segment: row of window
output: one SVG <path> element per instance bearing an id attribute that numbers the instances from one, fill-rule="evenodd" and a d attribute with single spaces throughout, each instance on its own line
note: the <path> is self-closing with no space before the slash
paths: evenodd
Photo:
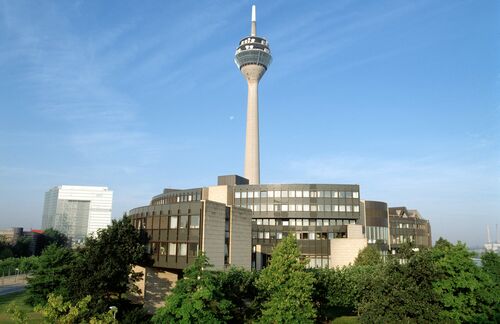
<path id="1" fill-rule="evenodd" d="M 424 224 L 405 223 L 404 223 L 397 223 L 393 225 L 393 228 L 400 228 L 413 229 L 417 228 L 418 229 L 426 229 L 426 225 Z"/>
<path id="2" fill-rule="evenodd" d="M 153 253 L 155 256 L 159 252 L 160 255 L 165 256 L 165 255 L 172 256 L 185 256 L 189 255 L 194 257 L 198 255 L 198 243 L 183 243 L 165 242 L 161 243 L 153 242 L 150 246 L 148 253 Z"/>
<path id="3" fill-rule="evenodd" d="M 375 243 L 378 241 L 382 241 L 383 243 L 387 243 L 388 239 L 388 228 L 386 227 L 374 226 L 366 226 L 366 236 L 368 243 Z"/>
<path id="4" fill-rule="evenodd" d="M 194 229 L 199 229 L 200 217 L 197 215 L 193 215 L 189 216 L 185 215 L 186 216 L 162 216 L 160 219 L 159 229 L 185 229 L 189 228 Z M 148 227 L 147 224 L 147 218 L 143 219 L 139 219 L 138 224 L 138 228 L 143 228 L 143 229 L 151 227 L 151 219 Z"/>
<path id="5" fill-rule="evenodd" d="M 327 190 L 323 191 L 296 190 L 295 190 L 270 190 L 266 191 L 235 191 L 235 199 L 256 198 L 303 198 L 323 198 L 321 197 L 330 198 L 359 198 L 359 192 L 343 191 L 331 191 Z"/>
<path id="6" fill-rule="evenodd" d="M 328 205 L 318 204 L 247 204 L 241 203 L 236 206 L 250 209 L 255 212 L 264 212 L 271 211 L 277 212 L 281 211 L 286 212 L 327 212 L 359 212 L 360 210 L 359 205 L 334 205 L 326 204 Z"/>
<path id="7" fill-rule="evenodd" d="M 296 232 L 292 233 L 288 233 L 288 235 L 294 235 L 297 240 L 330 240 L 336 238 L 346 238 L 347 234 L 344 232 Z M 265 239 L 278 240 L 282 239 L 284 234 L 281 232 L 269 232 L 265 231 L 261 232 L 252 232 L 252 238 L 257 239 Z"/>
<path id="8" fill-rule="evenodd" d="M 153 205 L 162 205 L 170 203 L 188 202 L 193 201 L 197 201 L 201 200 L 201 194 L 198 192 L 191 193 L 193 192 L 189 193 L 183 193 L 176 195 L 174 195 L 155 200 Z"/>
<path id="9" fill-rule="evenodd" d="M 260 218 L 255 219 L 251 221 L 257 225 L 280 226 L 328 226 L 343 225 L 354 224 L 357 222 L 352 219 L 311 219 L 307 218 L 303 219 L 277 219 L 271 218 L 267 219 L 267 218 L 262 219 Z"/>

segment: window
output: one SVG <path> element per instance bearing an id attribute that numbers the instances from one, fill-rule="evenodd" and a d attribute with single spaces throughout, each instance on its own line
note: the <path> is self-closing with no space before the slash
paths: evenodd
<path id="1" fill-rule="evenodd" d="M 328 219 L 324 219 L 323 222 L 323 226 L 329 226 L 329 220 Z"/>
<path id="2" fill-rule="evenodd" d="M 168 255 L 171 256 L 175 256 L 176 254 L 176 244 L 174 243 L 168 243 Z"/>
<path id="3" fill-rule="evenodd" d="M 264 235 L 264 233 L 262 232 L 258 232 L 258 237 L 259 239 L 263 239 Z"/>
<path id="4" fill-rule="evenodd" d="M 331 205 L 327 204 L 326 206 L 325 204 L 325 210 L 326 212 L 330 212 L 332 210 Z"/>
<path id="5" fill-rule="evenodd" d="M 180 216 L 180 224 L 179 228 L 185 229 L 183 228 L 188 228 L 188 216 Z"/>
<path id="6" fill-rule="evenodd" d="M 267 192 L 268 196 L 268 197 L 273 198 L 274 196 L 274 191 L 270 190 Z"/>
<path id="7" fill-rule="evenodd" d="M 310 205 L 310 209 L 312 212 L 316 212 L 318 210 L 318 206 L 316 205 Z"/>
<path id="8" fill-rule="evenodd" d="M 269 225 L 271 226 L 275 226 L 276 225 L 275 222 L 276 224 L 275 220 L 276 219 L 269 219 Z"/>
<path id="9" fill-rule="evenodd" d="M 275 204 L 273 209 L 275 212 L 280 211 L 281 211 L 281 205 L 277 204 Z"/>
<path id="10" fill-rule="evenodd" d="M 296 226 L 302 226 L 303 225 L 302 220 L 303 219 L 296 219 Z"/>
<path id="11" fill-rule="evenodd" d="M 278 191 L 274 191 L 274 197 L 276 198 L 280 198 L 281 196 L 281 191 L 277 190 Z"/>
<path id="12" fill-rule="evenodd" d="M 342 192 L 339 192 L 339 197 L 341 198 L 345 198 L 346 196 L 344 191 L 340 191 Z"/>
<path id="13" fill-rule="evenodd" d="M 170 221 L 169 228 L 172 229 L 177 229 L 178 217 L 176 216 L 172 216 L 170 217 Z"/>
<path id="14" fill-rule="evenodd" d="M 290 198 L 294 198 L 295 196 L 295 191 L 293 190 L 291 191 L 289 191 L 289 196 Z"/>
<path id="15" fill-rule="evenodd" d="M 324 210 L 324 205 L 318 205 L 318 210 L 319 212 L 323 212 Z"/>
<path id="16" fill-rule="evenodd" d="M 303 211 L 303 205 L 299 204 L 296 205 L 296 210 L 299 211 Z"/>
<path id="17" fill-rule="evenodd" d="M 319 197 L 318 196 L 317 191 L 311 191 L 310 193 L 310 197 L 315 198 Z"/>
<path id="18" fill-rule="evenodd" d="M 263 221 L 262 223 L 263 220 L 261 219 L 257 219 L 256 222 L 257 225 L 262 225 Z"/>
<path id="19" fill-rule="evenodd" d="M 315 219 L 311 219 L 310 221 L 309 219 L 309 226 L 316 226 L 316 220 Z M 321 226 L 320 222 L 319 224 L 318 222 L 319 226 Z"/>
<path id="20" fill-rule="evenodd" d="M 200 219 L 199 216 L 193 216 L 195 215 L 191 216 L 190 228 L 195 229 L 199 228 L 199 223 Z"/>
<path id="21" fill-rule="evenodd" d="M 303 222 L 303 226 L 309 226 L 309 219 L 303 219 L 302 224 Z"/>
<path id="22" fill-rule="evenodd" d="M 352 198 L 352 192 L 348 191 L 350 192 L 346 192 L 345 194 L 347 199 L 348 198 Z"/>
<path id="23" fill-rule="evenodd" d="M 255 192 L 254 193 L 254 198 L 259 198 L 260 195 L 258 194 L 261 192 L 257 191 Z"/>
<path id="24" fill-rule="evenodd" d="M 354 212 L 359 212 L 360 210 L 358 205 L 356 205 L 352 208 L 354 208 Z"/>
<path id="25" fill-rule="evenodd" d="M 345 212 L 346 210 L 345 205 L 340 205 L 339 208 L 340 213 L 341 212 Z"/>
<path id="26" fill-rule="evenodd" d="M 295 211 L 296 209 L 296 208 L 295 204 L 291 204 L 290 206 L 289 204 L 289 211 Z"/>
<path id="27" fill-rule="evenodd" d="M 303 207 L 303 211 L 309 211 L 309 205 L 308 204 L 304 204 Z"/>
<path id="28" fill-rule="evenodd" d="M 347 205 L 346 208 L 346 212 L 351 212 L 352 210 L 352 206 L 351 205 Z"/>
<path id="29" fill-rule="evenodd" d="M 253 198 L 253 192 L 251 191 L 249 192 L 248 193 L 248 198 Z"/>
<path id="30" fill-rule="evenodd" d="M 269 226 L 269 219 L 263 219 L 263 220 L 262 224 L 267 226 L 268 224 Z"/>
<path id="31" fill-rule="evenodd" d="M 260 206 L 261 205 L 257 204 L 253 206 L 253 211 L 258 211 L 256 212 L 260 211 Z"/>
<path id="32" fill-rule="evenodd" d="M 334 205 L 333 207 L 333 211 L 336 212 L 340 211 L 339 210 L 339 206 L 338 205 Z"/>
<path id="33" fill-rule="evenodd" d="M 283 220 L 282 222 L 282 226 L 289 226 L 289 221 L 287 220 Z"/>
<path id="34" fill-rule="evenodd" d="M 161 243 L 160 248 L 160 255 L 166 255 L 167 253 L 167 247 L 166 243 Z"/>
<path id="35" fill-rule="evenodd" d="M 268 232 L 264 232 L 264 239 L 269 239 L 270 237 L 270 233 Z"/>
<path id="36" fill-rule="evenodd" d="M 276 235 L 276 239 L 282 239 L 282 233 L 281 232 L 277 232 Z"/>
<path id="37" fill-rule="evenodd" d="M 196 257 L 198 254 L 198 244 L 196 243 L 189 243 L 189 256 Z"/>
<path id="38" fill-rule="evenodd" d="M 286 198 L 288 197 L 288 191 L 282 191 L 281 193 L 281 197 Z"/>
<path id="39" fill-rule="evenodd" d="M 267 210 L 267 204 L 261 204 L 261 208 L 260 208 L 262 212 L 266 212 Z"/>
<path id="40" fill-rule="evenodd" d="M 300 198 L 304 195 L 302 195 L 302 191 L 298 190 L 296 192 L 296 197 Z"/>
<path id="41" fill-rule="evenodd" d="M 267 191 L 261 191 L 260 193 L 260 197 L 263 198 L 267 198 Z"/>
<path id="42" fill-rule="evenodd" d="M 302 232 L 304 233 L 300 233 L 300 239 L 307 240 L 309 237 L 307 232 Z"/>
<path id="43" fill-rule="evenodd" d="M 187 244 L 185 243 L 180 243 L 179 246 L 179 256 L 186 256 L 187 254 Z"/>
<path id="44" fill-rule="evenodd" d="M 309 232 L 309 240 L 314 240 L 315 238 L 315 233 L 313 232 Z"/>
<path id="45" fill-rule="evenodd" d="M 338 192 L 337 191 L 333 191 L 333 196 L 332 197 L 334 198 L 338 198 Z"/>
<path id="46" fill-rule="evenodd" d="M 308 190 L 304 190 L 303 193 L 303 197 L 309 197 L 309 191 Z"/>
<path id="47" fill-rule="evenodd" d="M 241 192 L 241 198 L 244 198 L 242 199 L 247 198 L 247 192 Z"/>
<path id="48" fill-rule="evenodd" d="M 330 198 L 331 196 L 331 191 L 324 191 L 324 197 Z"/>
<path id="49" fill-rule="evenodd" d="M 359 192 L 353 192 L 353 198 L 359 198 Z"/>
<path id="50" fill-rule="evenodd" d="M 282 205 L 281 206 L 282 211 L 283 211 L 287 212 L 288 210 L 288 205 L 286 204 Z"/>

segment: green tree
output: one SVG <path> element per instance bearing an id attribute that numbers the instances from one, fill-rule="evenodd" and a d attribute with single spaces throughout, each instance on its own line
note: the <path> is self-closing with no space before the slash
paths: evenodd
<path id="1" fill-rule="evenodd" d="M 359 252 L 354 262 L 354 265 L 359 266 L 371 266 L 378 265 L 382 263 L 382 259 L 381 255 L 379 251 L 375 246 L 371 245 L 367 245 L 364 249 Z"/>
<path id="2" fill-rule="evenodd" d="M 16 242 L 12 248 L 13 253 L 15 257 L 27 257 L 31 255 L 31 250 L 30 248 L 32 240 L 30 237 L 28 237 L 22 236 L 18 238 Z"/>
<path id="3" fill-rule="evenodd" d="M 95 315 L 89 308 L 89 304 L 91 300 L 91 296 L 87 296 L 78 301 L 74 304 L 68 301 L 64 301 L 62 296 L 53 294 L 49 294 L 47 303 L 43 306 L 37 307 L 37 311 L 41 312 L 44 318 L 46 323 L 71 324 L 78 323 L 101 324 L 113 324 L 118 323 L 114 318 L 113 310 L 109 310 L 104 313 Z"/>
<path id="4" fill-rule="evenodd" d="M 99 230 L 97 237 L 88 237 L 83 248 L 79 251 L 78 256 L 71 269 L 70 280 L 71 284 L 69 288 L 73 301 L 79 300 L 88 295 L 92 296 L 93 302 L 100 304 L 100 310 L 111 305 L 114 300 L 121 299 L 125 293 L 135 292 L 139 289 L 132 283 L 140 279 L 142 274 L 133 271 L 133 264 L 142 264 L 147 261 L 143 238 L 138 230 L 134 228 L 129 217 L 125 217 L 120 220 L 113 220 L 112 225 L 105 229 Z"/>
<path id="5" fill-rule="evenodd" d="M 55 245 L 51 245 L 46 248 L 38 259 L 35 269 L 32 270 L 32 275 L 28 277 L 27 291 L 28 295 L 27 301 L 32 305 L 45 304 L 50 293 L 56 293 L 65 296 L 69 296 L 69 291 L 68 287 L 71 283 L 69 277 L 75 258 L 75 253 L 67 248 L 59 247 Z"/>
<path id="6" fill-rule="evenodd" d="M 39 241 L 35 255 L 40 255 L 45 248 L 51 245 L 56 245 L 60 247 L 69 247 L 69 241 L 66 235 L 59 231 L 51 228 L 45 230 L 41 236 L 40 235 Z"/>
<path id="7" fill-rule="evenodd" d="M 10 313 L 11 320 L 17 324 L 26 324 L 30 322 L 30 318 L 26 311 L 20 309 L 18 305 L 14 302 L 12 302 L 8 305 L 7 312 L 9 315 Z"/>
<path id="8" fill-rule="evenodd" d="M 239 323 L 247 322 L 253 318 L 258 311 L 258 303 L 256 299 L 258 295 L 258 291 L 254 284 L 257 277 L 257 272 L 253 271 L 247 271 L 243 269 L 231 267 L 229 270 L 225 271 L 215 272 L 215 278 L 216 290 L 219 292 L 223 299 L 227 299 L 231 303 L 231 307 L 229 311 L 232 322 Z"/>
<path id="9" fill-rule="evenodd" d="M 472 258 L 474 254 L 468 250 L 465 244 L 459 242 L 455 245 L 441 238 L 436 243 L 432 251 L 434 260 L 438 271 L 438 278 L 434 283 L 434 291 L 437 293 L 442 310 L 440 316 L 443 321 L 468 322 L 492 321 L 499 309 L 498 302 L 498 290 L 495 291 L 493 280 L 486 272 L 474 264 Z"/>
<path id="10" fill-rule="evenodd" d="M 496 284 L 496 285 L 500 285 L 500 255 L 494 252 L 490 251 L 485 253 L 481 256 L 482 267 L 485 272 L 489 275 L 490 275 L 493 280 Z"/>
<path id="11" fill-rule="evenodd" d="M 290 235 L 283 239 L 274 249 L 270 263 L 260 274 L 255 284 L 264 295 L 265 300 L 262 306 L 262 314 L 260 321 L 264 323 L 313 323 L 316 317 L 316 310 L 313 303 L 312 297 L 315 280 L 314 275 L 310 272 L 306 271 L 305 267 L 307 260 L 300 260 L 300 252 L 295 238 Z"/>
<path id="12" fill-rule="evenodd" d="M 432 261 L 432 257 L 429 251 L 422 251 L 415 254 L 403 263 L 396 259 L 390 259 L 383 267 L 383 271 L 376 272 L 373 277 L 369 279 L 371 283 L 370 289 L 367 289 L 358 307 L 359 319 L 362 323 L 395 323 L 426 322 L 436 322 L 439 309 L 437 305 L 437 297 L 433 289 L 432 283 L 436 276 L 436 270 Z"/>
<path id="13" fill-rule="evenodd" d="M 193 264 L 184 269 L 184 277 L 176 283 L 176 286 L 172 289 L 172 293 L 165 298 L 165 306 L 158 309 L 152 319 L 152 322 L 160 324 L 167 323 L 222 323 L 230 320 L 230 310 L 232 307 L 231 302 L 223 298 L 215 283 L 215 277 L 216 273 L 210 270 L 211 266 L 205 254 L 201 254 L 196 259 Z"/>

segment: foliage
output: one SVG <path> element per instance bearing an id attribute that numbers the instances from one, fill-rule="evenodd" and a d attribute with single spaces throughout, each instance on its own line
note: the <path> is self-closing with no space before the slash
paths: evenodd
<path id="1" fill-rule="evenodd" d="M 27 257 L 31 256 L 31 244 L 32 240 L 31 237 L 21 236 L 21 238 L 20 236 L 12 247 L 12 251 L 15 257 L 19 258 L 20 257 Z"/>
<path id="2" fill-rule="evenodd" d="M 382 259 L 381 255 L 379 251 L 375 246 L 371 245 L 367 245 L 364 249 L 360 251 L 354 262 L 354 265 L 359 266 L 373 266 L 378 265 L 382 263 Z"/>
<path id="3" fill-rule="evenodd" d="M 325 320 L 340 315 L 344 315 L 356 313 L 359 304 L 365 293 L 370 290 L 373 282 L 372 278 L 377 275 L 377 272 L 382 271 L 382 265 L 376 266 L 352 266 L 333 269 L 314 269 L 312 270 L 316 278 L 316 283 L 314 289 L 313 298 L 318 308 L 318 318 Z"/>
<path id="4" fill-rule="evenodd" d="M 306 271 L 305 266 L 308 260 L 300 260 L 300 252 L 295 238 L 290 235 L 281 241 L 274 249 L 269 266 L 262 270 L 259 277 L 256 282 L 256 286 L 264 295 L 265 300 L 262 306 L 262 314 L 260 321 L 264 323 L 313 323 L 316 317 L 316 310 L 313 303 L 312 297 L 315 279 L 311 272 Z"/>
<path id="5" fill-rule="evenodd" d="M 37 249 L 35 252 L 35 255 L 40 255 L 45 248 L 51 245 L 55 245 L 61 247 L 69 247 L 69 240 L 67 236 L 61 232 L 52 228 L 48 229 L 44 230 L 43 234 L 40 235 L 38 244 Z"/>
<path id="6" fill-rule="evenodd" d="M 490 251 L 485 253 L 481 255 L 482 266 L 483 270 L 493 279 L 497 286 L 500 286 L 500 255 L 494 252 Z"/>
<path id="7" fill-rule="evenodd" d="M 208 270 L 213 266 L 209 264 L 208 259 L 204 254 L 200 254 L 191 265 L 184 270 L 184 277 L 176 283 L 176 286 L 172 289 L 172 293 L 165 298 L 165 306 L 157 310 L 152 319 L 152 323 L 221 323 L 230 319 L 230 310 L 233 306 L 230 301 L 224 299 L 220 291 L 215 284 L 215 272 Z"/>
<path id="8" fill-rule="evenodd" d="M 112 225 L 105 229 L 99 231 L 97 237 L 88 237 L 83 248 L 78 252 L 78 256 L 71 269 L 70 278 L 71 284 L 69 288 L 71 297 L 73 301 L 81 299 L 88 295 L 92 296 L 93 300 L 103 308 L 109 306 L 112 301 L 122 298 L 123 294 L 137 290 L 136 286 L 130 283 L 140 279 L 141 274 L 133 271 L 132 265 L 143 263 L 146 259 L 142 236 L 132 225 L 130 218 L 125 217 L 120 220 L 113 220 Z"/>
<path id="9" fill-rule="evenodd" d="M 93 316 L 91 311 L 89 309 L 89 303 L 91 300 L 91 296 L 87 296 L 75 304 L 69 302 L 65 302 L 62 296 L 59 295 L 49 294 L 47 303 L 43 306 L 38 307 L 38 309 L 43 315 L 47 323 L 74 324 L 72 323 L 111 324 L 118 323 L 114 318 L 112 309 L 105 313 L 96 315 Z"/>
<path id="10" fill-rule="evenodd" d="M 38 261 L 38 257 L 30 256 L 31 257 L 11 258 L 5 259 L 0 261 L 0 273 L 4 275 L 15 274 L 17 268 L 20 273 L 26 273 L 37 267 Z"/>
<path id="11" fill-rule="evenodd" d="M 231 308 L 229 311 L 233 322 L 241 323 L 246 322 L 253 318 L 258 312 L 258 308 L 259 304 L 257 300 L 258 295 L 258 291 L 255 285 L 255 281 L 257 278 L 257 272 L 253 271 L 245 271 L 244 269 L 231 267 L 228 271 L 215 272 L 216 289 L 222 294 L 223 298 L 231 302 Z"/>
<path id="12" fill-rule="evenodd" d="M 493 321 L 495 317 L 499 317 L 499 311 L 498 298 L 500 295 L 498 288 L 495 288 L 494 281 L 490 275 L 474 264 L 472 259 L 473 253 L 469 251 L 465 245 L 460 242 L 454 245 L 440 237 L 432 251 L 434 260 L 438 271 L 438 278 L 433 284 L 435 293 L 437 293 L 442 310 L 440 313 L 441 320 L 446 321 L 464 322 Z"/>
<path id="13" fill-rule="evenodd" d="M 423 251 L 417 253 L 402 263 L 395 259 L 389 260 L 382 270 L 374 273 L 373 277 L 369 279 L 372 283 L 370 289 L 367 290 L 360 303 L 358 309 L 360 316 L 359 318 L 362 323 L 403 322 L 434 322 L 437 320 L 436 315 L 439 310 L 432 284 L 436 276 L 436 270 L 433 264 L 431 254 L 427 251 Z"/>
<path id="14" fill-rule="evenodd" d="M 28 279 L 27 291 L 28 293 L 28 302 L 32 305 L 45 304 L 50 293 L 56 293 L 65 296 L 69 295 L 68 285 L 70 285 L 69 277 L 75 258 L 75 253 L 67 248 L 59 247 L 55 245 L 51 245 L 43 251 L 42 255 L 38 259 L 37 267 L 32 271 L 32 275 Z"/>
<path id="15" fill-rule="evenodd" d="M 33 307 L 25 303 L 27 295 L 26 291 L 21 292 L 17 292 L 11 293 L 4 295 L 0 295 L 0 323 L 15 323 L 15 320 L 9 310 L 10 309 L 11 311 L 16 309 L 25 314 L 30 324 L 43 322 L 42 317 L 40 313 L 34 311 Z"/>
<path id="16" fill-rule="evenodd" d="M 7 309 L 7 313 L 10 314 L 12 320 L 17 324 L 26 324 L 30 322 L 30 319 L 26 311 L 22 310 L 16 303 L 12 302 L 11 302 L 8 307 Z"/>

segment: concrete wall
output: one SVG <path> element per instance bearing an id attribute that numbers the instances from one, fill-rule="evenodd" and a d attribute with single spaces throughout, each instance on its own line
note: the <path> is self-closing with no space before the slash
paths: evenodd
<path id="1" fill-rule="evenodd" d="M 221 185 L 219 186 L 214 186 L 208 187 L 208 194 L 206 199 L 212 201 L 221 203 L 225 204 L 229 204 L 230 199 L 232 202 L 232 194 L 230 194 L 229 186 L 225 185 Z"/>
<path id="2" fill-rule="evenodd" d="M 224 270 L 224 255 L 225 233 L 225 224 L 226 206 L 225 204 L 209 201 L 205 201 L 203 223 L 203 230 L 201 251 L 205 252 L 211 264 L 213 264 L 216 270 Z"/>
<path id="3" fill-rule="evenodd" d="M 344 238 L 332 239 L 330 243 L 331 244 L 330 263 L 330 267 L 334 268 L 338 267 L 347 266 L 353 263 L 360 251 L 367 246 L 367 241 L 362 232 L 362 225 L 347 225 L 348 231 L 348 237 Z"/>
<path id="4" fill-rule="evenodd" d="M 247 270 L 251 270 L 251 258 L 252 240 L 251 235 L 252 225 L 251 221 L 252 217 L 252 212 L 248 209 L 233 207 L 231 211 L 230 246 L 229 257 L 229 261 L 232 266 L 242 267 Z"/>
<path id="5" fill-rule="evenodd" d="M 140 294 L 135 297 L 136 301 L 142 301 L 146 310 L 150 313 L 154 313 L 157 308 L 164 306 L 164 302 L 166 295 L 168 295 L 175 286 L 178 279 L 178 274 L 157 268 L 135 266 L 133 271 L 140 272 L 143 274 L 142 280 L 135 283 L 140 290 Z"/>

